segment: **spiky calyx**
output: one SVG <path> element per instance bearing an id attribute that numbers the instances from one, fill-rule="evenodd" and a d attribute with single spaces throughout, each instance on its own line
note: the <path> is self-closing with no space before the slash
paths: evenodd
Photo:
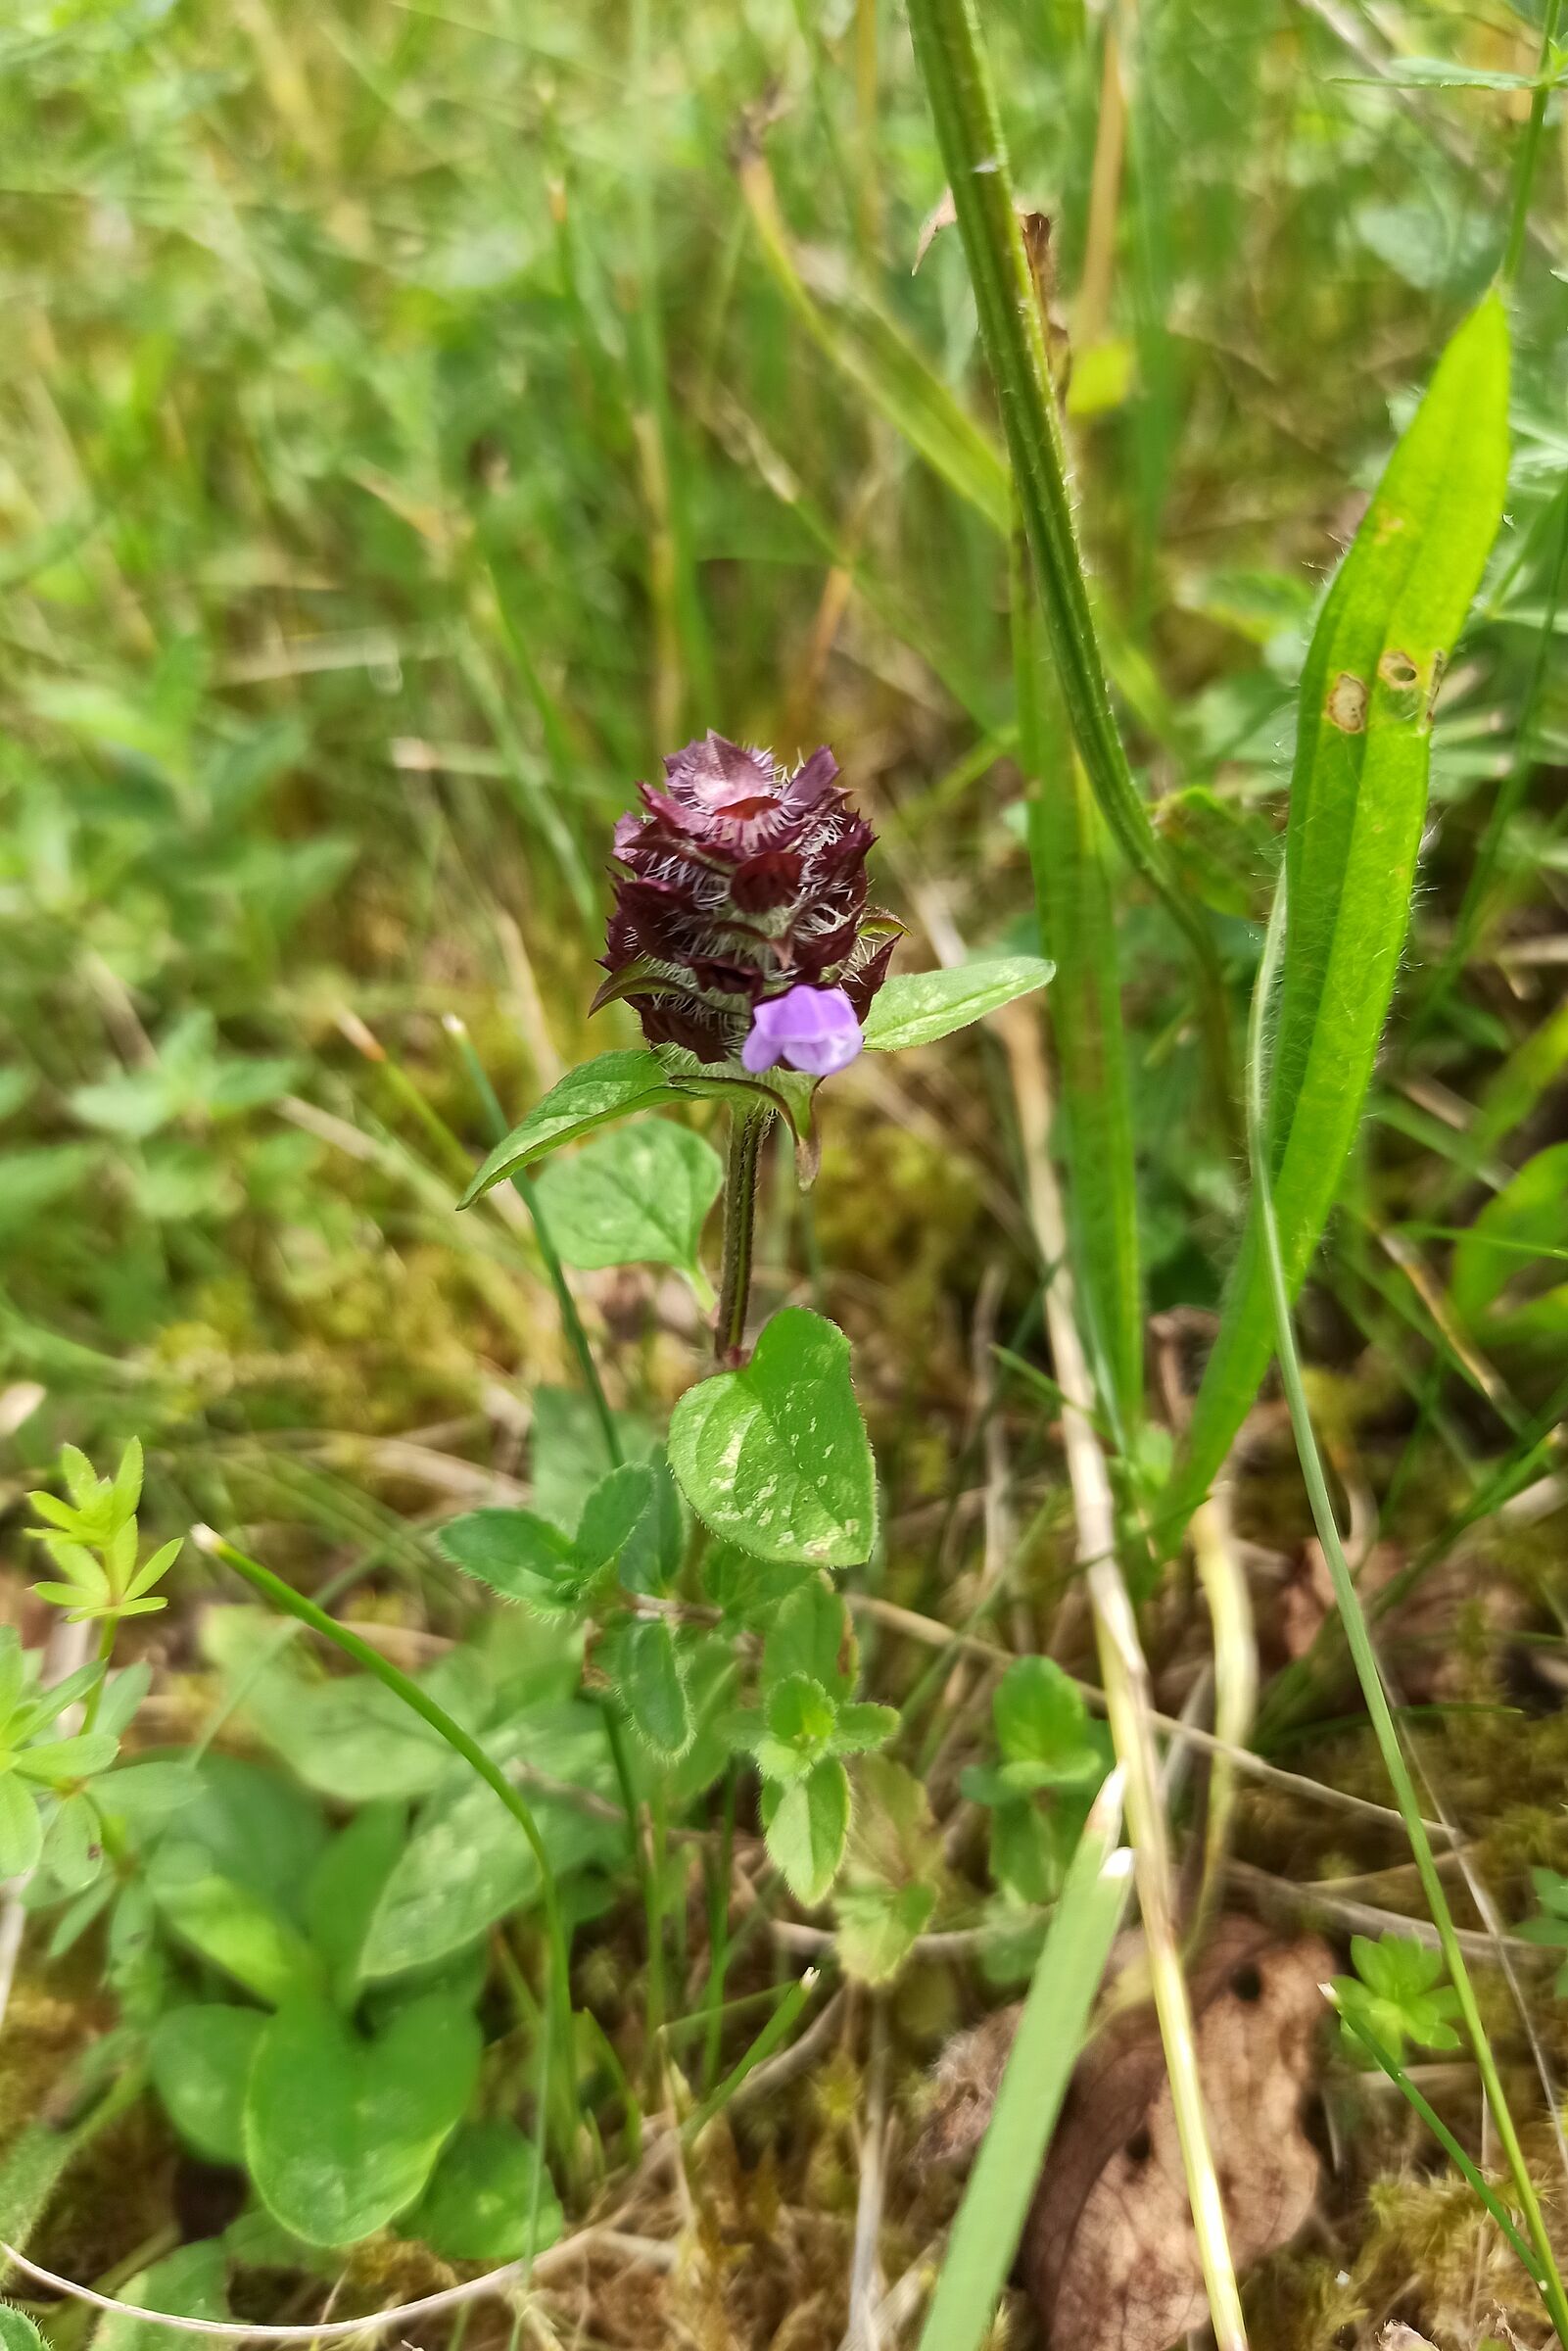
<path id="1" fill-rule="evenodd" d="M 759 1004 L 800 988 L 842 989 L 859 1021 L 885 976 L 897 927 L 867 913 L 866 858 L 875 837 L 837 783 L 837 763 L 825 745 L 792 772 L 766 751 L 743 748 L 711 732 L 666 759 L 664 788 L 639 787 L 645 813 L 623 816 L 614 832 L 615 898 L 602 964 L 610 976 L 594 1003 L 624 995 L 634 1001 L 646 1039 L 685 1047 L 706 1064 L 739 1060 Z"/>

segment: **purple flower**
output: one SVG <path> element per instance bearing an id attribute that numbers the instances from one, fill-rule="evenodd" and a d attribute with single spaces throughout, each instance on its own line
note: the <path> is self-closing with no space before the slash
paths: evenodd
<path id="1" fill-rule="evenodd" d="M 744 1069 L 756 1075 L 784 1062 L 787 1068 L 821 1079 L 842 1070 L 860 1054 L 864 1040 L 854 1006 L 843 987 L 821 988 L 799 984 L 780 996 L 764 999 L 755 1006 L 751 1030 L 741 1050 Z"/>
<path id="2" fill-rule="evenodd" d="M 777 1004 L 813 997 L 844 1004 L 850 1027 L 834 1029 L 835 1045 L 800 1037 L 800 1052 L 838 1057 L 793 1063 L 818 1075 L 841 1067 L 859 1048 L 858 1020 L 884 979 L 898 926 L 868 915 L 866 858 L 875 837 L 837 783 L 837 763 L 825 745 L 793 771 L 763 750 L 747 749 L 711 733 L 666 759 L 664 788 L 640 787 L 644 813 L 629 813 L 615 827 L 614 853 L 618 869 L 603 964 L 610 976 L 594 1002 L 624 995 L 635 1004 L 646 1039 L 685 1047 L 706 1064 L 736 1060 L 762 1035 Z M 769 1068 L 794 1048 L 783 1042 L 754 1068 Z"/>

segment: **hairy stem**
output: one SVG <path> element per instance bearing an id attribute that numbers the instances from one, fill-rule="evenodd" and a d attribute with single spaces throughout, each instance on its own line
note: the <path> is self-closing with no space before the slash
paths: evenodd
<path id="1" fill-rule="evenodd" d="M 724 1193 L 724 1256 L 719 1304 L 715 1326 L 715 1356 L 720 1365 L 735 1367 L 741 1359 L 752 1273 L 760 1153 L 775 1115 L 769 1107 L 746 1108 L 731 1112 Z"/>

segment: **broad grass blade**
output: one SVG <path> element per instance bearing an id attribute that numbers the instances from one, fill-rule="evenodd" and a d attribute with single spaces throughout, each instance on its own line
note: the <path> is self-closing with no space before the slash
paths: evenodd
<path id="1" fill-rule="evenodd" d="M 1433 696 L 1475 592 L 1500 518 L 1507 474 L 1508 336 L 1502 303 L 1495 292 L 1463 322 L 1445 352 L 1424 401 L 1396 450 L 1319 617 L 1304 672 L 1286 850 L 1288 923 L 1268 1136 L 1281 1253 L 1292 1297 L 1299 1290 L 1333 1205 L 1362 1110 L 1402 950 L 1426 808 Z M 1180 1520 L 1196 1504 L 1222 1463 L 1273 1354 L 1273 1321 L 1255 1203 L 1177 1474 L 1170 1514 Z"/>
<path id="2" fill-rule="evenodd" d="M 997 2301 L 1011 2266 L 1122 1915 L 1131 1882 L 1131 1850 L 1117 1845 L 1121 1820 L 1118 1773 L 1099 1796 L 1069 1871 L 1034 1973 L 992 2116 L 963 2198 L 919 2351 L 976 2351 L 988 2335 Z"/>

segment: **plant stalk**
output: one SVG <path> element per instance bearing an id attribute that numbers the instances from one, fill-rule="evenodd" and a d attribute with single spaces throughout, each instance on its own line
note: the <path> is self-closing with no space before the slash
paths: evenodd
<path id="1" fill-rule="evenodd" d="M 1503 285 L 1509 288 L 1516 282 L 1523 256 L 1533 191 L 1550 93 L 1550 77 L 1563 0 L 1546 0 L 1537 81 L 1520 153 L 1506 248 L 1499 274 Z"/>
<path id="2" fill-rule="evenodd" d="M 722 1367 L 736 1367 L 742 1359 L 754 1253 L 756 1206 L 761 1149 L 776 1114 L 768 1107 L 748 1107 L 731 1112 L 724 1192 L 724 1253 L 719 1304 L 715 1326 L 715 1359 Z"/>
<path id="3" fill-rule="evenodd" d="M 1093 1612 L 1105 1699 L 1117 1757 L 1124 1772 L 1126 1815 L 1151 1983 L 1167 2069 L 1194 2228 L 1218 2351 L 1247 2351 L 1247 2336 L 1202 2089 L 1192 2013 L 1183 1971 L 1169 1841 L 1148 1671 L 1127 1588 L 1118 1563 L 1116 1508 L 1106 1460 L 1094 1422 L 1094 1388 L 1074 1310 L 1064 1213 L 1050 1152 L 1049 1101 L 1036 1025 L 1021 1012 L 1001 1030 L 1013 1072 L 1027 1176 L 1026 1201 L 1042 1266 L 1050 1270 L 1045 1304 L 1051 1349 L 1064 1403 L 1062 1424 L 1077 1531 L 1077 1552 Z"/>
<path id="4" fill-rule="evenodd" d="M 1023 245 L 996 102 L 980 44 L 974 0 L 907 0 L 914 48 L 947 172 L 975 298 L 980 337 L 995 385 L 1022 514 L 1038 580 L 1041 606 L 1074 740 L 1104 815 L 1131 863 L 1148 878 L 1189 942 L 1196 962 L 1201 1014 L 1212 1081 L 1227 1124 L 1234 1121 L 1235 1093 L 1228 1016 L 1217 951 L 1201 910 L 1184 890 L 1136 787 L 1117 727 L 1073 521 L 1065 444 L 1051 379 L 1039 304 Z"/>

